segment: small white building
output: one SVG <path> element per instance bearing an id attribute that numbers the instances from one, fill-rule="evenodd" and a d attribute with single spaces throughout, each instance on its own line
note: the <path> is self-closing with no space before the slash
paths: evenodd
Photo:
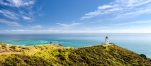
<path id="1" fill-rule="evenodd" d="M 107 36 L 106 36 L 105 40 L 105 44 L 109 44 L 109 40 Z"/>

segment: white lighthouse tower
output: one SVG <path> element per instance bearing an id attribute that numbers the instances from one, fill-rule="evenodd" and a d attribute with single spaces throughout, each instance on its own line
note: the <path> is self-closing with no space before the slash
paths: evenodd
<path id="1" fill-rule="evenodd" d="M 105 40 L 105 44 L 109 44 L 109 40 L 107 36 L 106 36 Z"/>

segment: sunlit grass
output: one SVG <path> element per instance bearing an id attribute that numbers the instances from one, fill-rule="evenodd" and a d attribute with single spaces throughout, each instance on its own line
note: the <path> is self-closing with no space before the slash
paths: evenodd
<path id="1" fill-rule="evenodd" d="M 0 51 L 0 66 L 6 65 L 11 66 L 30 66 L 34 65 L 39 66 L 51 66 L 49 65 L 56 66 L 69 66 L 67 65 L 76 66 L 131 66 L 135 65 L 148 66 L 146 65 L 151 66 L 151 59 L 148 58 L 143 54 L 140 55 L 127 49 L 120 47 L 114 44 L 113 43 L 108 45 L 104 44 L 92 46 L 90 46 L 79 48 L 68 47 L 64 47 L 59 44 L 48 44 L 32 46 L 22 46 L 8 45 L 4 43 L 0 43 L 0 49 L 3 51 Z"/>

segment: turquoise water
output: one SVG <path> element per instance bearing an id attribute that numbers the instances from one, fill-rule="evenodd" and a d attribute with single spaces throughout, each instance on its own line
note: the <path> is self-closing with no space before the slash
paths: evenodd
<path id="1" fill-rule="evenodd" d="M 0 34 L 0 41 L 10 44 L 25 45 L 34 45 L 48 43 L 52 42 L 55 43 L 59 43 L 63 45 L 64 46 L 81 47 L 85 46 L 89 46 L 93 45 L 100 44 L 105 41 L 105 37 L 107 36 L 109 37 L 109 41 L 112 43 L 114 43 L 120 46 L 128 49 L 140 54 L 144 54 L 149 57 L 151 58 L 151 49 L 150 51 L 151 43 L 151 33 L 146 33 L 142 34 L 136 33 L 68 33 L 64 34 L 66 33 L 60 34 L 62 33 L 59 33 L 55 34 Z"/>

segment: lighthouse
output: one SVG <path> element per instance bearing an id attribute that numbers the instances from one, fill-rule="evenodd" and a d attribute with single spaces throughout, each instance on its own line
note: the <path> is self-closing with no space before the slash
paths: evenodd
<path id="1" fill-rule="evenodd" d="M 106 36 L 105 40 L 105 44 L 109 44 L 109 40 L 107 36 Z"/>

